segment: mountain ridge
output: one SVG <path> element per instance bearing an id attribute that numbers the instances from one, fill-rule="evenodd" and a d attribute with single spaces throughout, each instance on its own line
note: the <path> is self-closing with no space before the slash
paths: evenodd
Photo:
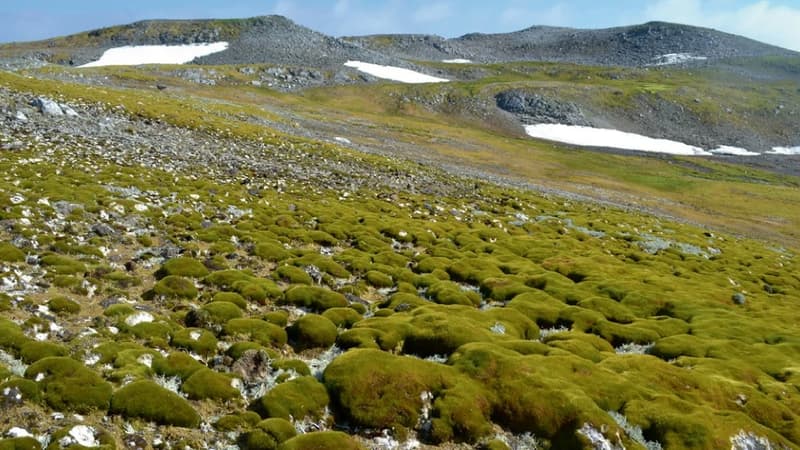
<path id="1" fill-rule="evenodd" d="M 362 58 L 374 63 L 396 63 L 400 60 L 436 61 L 448 58 L 464 58 L 479 63 L 523 61 L 541 61 L 638 67 L 653 64 L 658 56 L 673 53 L 684 53 L 713 60 L 733 57 L 800 56 L 799 53 L 714 29 L 664 22 L 654 22 L 613 28 L 587 29 L 535 25 L 521 30 L 504 33 L 470 33 L 454 38 L 423 34 L 389 34 L 333 37 L 298 24 L 284 16 L 269 15 L 238 19 L 151 19 L 32 42 L 1 44 L 0 51 L 39 51 L 39 55 L 50 62 L 80 65 L 108 48 L 122 45 L 185 44 L 224 40 L 232 42 L 228 51 L 199 60 L 200 64 L 240 64 L 269 62 L 288 63 L 318 67 L 342 63 L 347 59 Z"/>

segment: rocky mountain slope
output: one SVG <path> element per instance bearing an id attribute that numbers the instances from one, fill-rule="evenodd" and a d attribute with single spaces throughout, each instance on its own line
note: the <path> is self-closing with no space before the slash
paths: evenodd
<path id="1" fill-rule="evenodd" d="M 53 62 L 80 65 L 98 57 L 105 49 L 126 45 L 179 44 L 223 41 L 231 41 L 230 50 L 199 60 L 200 64 L 250 64 L 261 63 L 290 64 L 309 67 L 327 67 L 341 64 L 350 59 L 383 64 L 404 65 L 402 61 L 467 59 L 479 63 L 522 61 L 545 61 L 595 65 L 640 67 L 649 65 L 711 61 L 735 57 L 799 56 L 794 52 L 715 30 L 671 23 L 655 22 L 632 26 L 592 30 L 536 26 L 511 33 L 489 34 L 474 33 L 450 39 L 429 35 L 384 35 L 336 38 L 303 27 L 282 16 L 265 16 L 246 19 L 181 21 L 177 20 L 154 20 L 95 30 L 80 34 L 33 43 L 9 44 L 0 47 L 0 52 L 35 55 Z"/>
<path id="2" fill-rule="evenodd" d="M 537 26 L 511 33 L 489 34 L 474 33 L 451 39 L 446 39 L 436 36 L 414 35 L 386 35 L 346 38 L 346 40 L 374 50 L 405 58 L 431 60 L 466 59 L 481 63 L 520 61 L 543 61 L 612 66 L 642 66 L 683 62 L 687 63 L 737 57 L 798 56 L 797 53 L 734 35 L 714 30 L 684 25 L 660 22 L 649 22 L 641 25 L 594 30 Z"/>

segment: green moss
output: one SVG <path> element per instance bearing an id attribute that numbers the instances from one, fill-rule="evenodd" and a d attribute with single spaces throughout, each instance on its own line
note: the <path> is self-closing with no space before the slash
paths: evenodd
<path id="1" fill-rule="evenodd" d="M 348 302 L 342 294 L 322 288 L 313 286 L 305 286 L 301 285 L 292 287 L 286 291 L 282 303 L 309 308 L 315 311 L 322 312 L 330 308 L 347 306 Z"/>
<path id="2" fill-rule="evenodd" d="M 42 449 L 41 445 L 35 438 L 31 437 L 23 437 L 19 438 L 0 439 L 0 450 L 40 450 Z"/>
<path id="3" fill-rule="evenodd" d="M 300 435 L 288 440 L 279 446 L 277 450 L 304 450 L 308 449 L 323 450 L 364 450 L 364 448 L 345 433 L 332 431 L 324 431 L 322 432 L 316 432 Z"/>
<path id="4" fill-rule="evenodd" d="M 173 331 L 172 327 L 167 323 L 159 321 L 160 322 L 143 322 L 128 328 L 129 332 L 136 337 L 151 343 L 168 341 Z"/>
<path id="5" fill-rule="evenodd" d="M 251 407 L 265 418 L 282 418 L 288 420 L 292 417 L 298 419 L 307 417 L 314 418 L 320 417 L 324 409 L 329 403 L 328 393 L 323 385 L 313 377 L 305 376 L 279 384 L 264 396 L 254 402 Z"/>
<path id="6" fill-rule="evenodd" d="M 121 388 L 115 392 L 111 400 L 110 412 L 128 418 L 139 418 L 147 421 L 151 421 L 161 425 L 170 425 L 182 427 L 195 428 L 199 426 L 201 418 L 188 402 L 176 394 L 159 386 L 155 382 L 143 380 L 131 383 Z"/>
<path id="7" fill-rule="evenodd" d="M 4 294 L 0 294 L 0 312 L 4 312 L 10 310 L 12 307 L 12 303 L 11 299 L 8 295 Z"/>
<path id="8" fill-rule="evenodd" d="M 240 319 L 233 319 L 227 322 L 223 329 L 225 333 L 230 336 L 246 336 L 248 340 L 260 343 L 261 345 L 268 346 L 275 345 L 280 346 L 286 344 L 287 340 L 287 336 L 284 329 L 271 323 L 256 319 L 249 319 L 244 318 Z"/>
<path id="9" fill-rule="evenodd" d="M 134 313 L 135 309 L 131 306 L 123 303 L 115 304 L 109 306 L 104 310 L 103 315 L 110 317 L 124 317 Z"/>
<path id="10" fill-rule="evenodd" d="M 391 276 L 381 272 L 374 270 L 370 270 L 372 271 L 367 272 L 365 276 L 366 279 L 369 284 L 378 288 L 391 287 L 394 285 L 394 281 Z"/>
<path id="11" fill-rule="evenodd" d="M 331 308 L 326 310 L 322 315 L 333 323 L 338 328 L 343 328 L 347 329 L 350 328 L 362 319 L 362 315 L 350 307 L 343 307 L 339 308 Z"/>
<path id="12" fill-rule="evenodd" d="M 42 398 L 39 386 L 37 382 L 27 379 L 14 377 L 5 382 L 0 385 L 0 392 L 4 392 L 5 388 L 16 388 L 20 393 L 23 400 L 35 403 L 39 402 Z"/>
<path id="13" fill-rule="evenodd" d="M 13 245 L 7 242 L 2 242 L 0 245 L 0 261 L 5 262 L 19 262 L 25 260 L 25 254 L 19 249 Z"/>
<path id="14" fill-rule="evenodd" d="M 248 304 L 246 300 L 240 294 L 233 292 L 218 292 L 212 297 L 212 302 L 226 302 L 235 304 L 238 307 L 243 310 L 246 310 Z"/>
<path id="15" fill-rule="evenodd" d="M 211 399 L 214 400 L 229 400 L 241 397 L 241 395 L 238 389 L 231 386 L 232 378 L 221 373 L 208 369 L 203 369 L 195 372 L 185 381 L 181 387 L 182 391 L 187 394 L 190 399 L 197 400 Z"/>
<path id="16" fill-rule="evenodd" d="M 276 269 L 275 276 L 280 280 L 292 284 L 303 284 L 310 285 L 314 283 L 311 277 L 306 271 L 299 267 L 290 265 L 282 265 Z"/>
<path id="17" fill-rule="evenodd" d="M 310 376 L 311 372 L 307 364 L 301 360 L 295 359 L 274 359 L 271 363 L 271 367 L 275 370 L 280 370 L 293 371 L 302 376 Z"/>
<path id="18" fill-rule="evenodd" d="M 81 310 L 80 306 L 77 302 L 73 301 L 68 298 L 64 296 L 58 296 L 54 297 L 48 301 L 48 308 L 53 312 L 57 314 L 77 314 Z"/>
<path id="19" fill-rule="evenodd" d="M 311 253 L 297 259 L 292 260 L 292 264 L 299 266 L 308 266 L 313 265 L 330 275 L 337 278 L 349 278 L 351 274 L 342 266 L 329 257 L 321 255 L 317 253 Z"/>
<path id="20" fill-rule="evenodd" d="M 180 276 L 171 275 L 165 277 L 156 283 L 156 284 L 153 288 L 153 293 L 158 296 L 173 299 L 193 299 L 197 297 L 198 291 L 193 282 L 190 280 Z"/>
<path id="21" fill-rule="evenodd" d="M 193 358 L 188 354 L 184 352 L 172 352 L 167 357 L 154 359 L 152 366 L 156 373 L 169 377 L 177 376 L 184 380 L 188 379 L 192 374 L 205 368 L 204 365 Z"/>
<path id="22" fill-rule="evenodd" d="M 284 328 L 287 324 L 289 315 L 286 311 L 279 310 L 277 311 L 271 311 L 264 314 L 263 319 L 268 322 L 277 325 Z"/>
<path id="23" fill-rule="evenodd" d="M 163 278 L 169 276 L 175 276 L 195 278 L 201 278 L 207 276 L 209 273 L 208 269 L 199 261 L 192 258 L 184 257 L 178 257 L 166 261 L 156 273 L 157 278 Z"/>
<path id="24" fill-rule="evenodd" d="M 292 256 L 284 247 L 280 242 L 274 241 L 269 241 L 265 242 L 259 242 L 253 247 L 252 254 L 267 261 L 276 262 L 282 261 L 291 257 Z"/>
<path id="25" fill-rule="evenodd" d="M 86 266 L 81 262 L 67 256 L 54 254 L 49 254 L 41 257 L 41 264 L 46 267 L 52 273 L 62 275 L 67 275 L 71 274 L 82 273 L 86 271 Z"/>
<path id="26" fill-rule="evenodd" d="M 205 356 L 209 356 L 216 353 L 218 341 L 213 333 L 207 330 L 198 328 L 185 328 L 176 332 L 172 338 L 171 345 L 175 347 L 188 349 L 198 354 Z"/>
<path id="27" fill-rule="evenodd" d="M 69 351 L 64 345 L 43 341 L 30 341 L 21 346 L 20 352 L 20 356 L 22 360 L 29 364 L 48 357 L 67 356 Z"/>
<path id="28" fill-rule="evenodd" d="M 216 301 L 205 305 L 197 309 L 190 310 L 186 316 L 185 321 L 188 326 L 197 327 L 210 327 L 222 325 L 232 319 L 240 318 L 243 316 L 242 309 L 233 303 L 221 301 Z"/>
<path id="29" fill-rule="evenodd" d="M 85 413 L 95 410 L 103 411 L 108 409 L 112 389 L 110 384 L 106 382 L 94 371 L 85 367 L 79 362 L 67 357 L 49 357 L 40 360 L 29 366 L 25 373 L 25 377 L 29 379 L 39 378 L 41 373 L 44 377 L 39 383 L 43 398 L 51 407 L 57 410 L 64 410 Z"/>
<path id="30" fill-rule="evenodd" d="M 379 429 L 399 427 L 413 428 L 416 424 L 422 403 L 420 396 L 423 392 L 432 390 L 440 381 L 439 371 L 434 368 L 432 363 L 405 357 L 398 357 L 375 350 L 350 350 L 332 362 L 325 370 L 323 380 L 330 393 L 333 400 L 355 424 Z"/>
<path id="31" fill-rule="evenodd" d="M 307 314 L 296 320 L 287 330 L 288 337 L 293 347 L 297 350 L 302 350 L 314 348 L 329 348 L 336 340 L 338 333 L 336 325 L 328 319 L 323 316 L 312 314 Z"/>

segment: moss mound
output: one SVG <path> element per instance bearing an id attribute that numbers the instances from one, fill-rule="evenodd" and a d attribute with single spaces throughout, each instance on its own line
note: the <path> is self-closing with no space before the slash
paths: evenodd
<path id="1" fill-rule="evenodd" d="M 181 427 L 194 428 L 199 427 L 201 418 L 188 402 L 176 394 L 148 380 L 132 382 L 113 393 L 110 408 L 110 413 L 121 415 L 127 418 L 138 418 L 162 425 L 169 425 Z"/>
<path id="2" fill-rule="evenodd" d="M 53 312 L 57 314 L 75 314 L 79 313 L 81 308 L 78 303 L 64 296 L 58 296 L 49 300 L 47 304 L 49 309 Z"/>
<path id="3" fill-rule="evenodd" d="M 103 411 L 108 409 L 112 391 L 111 385 L 105 381 L 94 371 L 85 367 L 78 361 L 65 357 L 47 357 L 36 362 L 28 367 L 24 376 L 29 379 L 39 379 L 40 389 L 44 400 L 54 409 L 86 413 L 95 410 Z"/>
<path id="4" fill-rule="evenodd" d="M 0 439 L 0 450 L 41 450 L 42 448 L 40 443 L 35 439 L 31 437 L 23 437 L 19 438 Z"/>
<path id="5" fill-rule="evenodd" d="M 278 447 L 279 450 L 365 450 L 365 448 L 359 444 L 346 434 L 341 432 L 326 431 L 324 432 L 317 432 L 301 435 L 288 440 Z"/>
<path id="6" fill-rule="evenodd" d="M 287 330 L 287 334 L 291 344 L 297 350 L 302 350 L 314 348 L 327 348 L 334 344 L 338 335 L 338 331 L 335 324 L 325 317 L 314 314 L 307 314 L 296 320 Z"/>
<path id="7" fill-rule="evenodd" d="M 317 418 L 322 414 L 323 410 L 329 403 L 328 393 L 323 385 L 313 377 L 305 376 L 281 383 L 250 406 L 264 418 L 301 419 L 306 417 Z"/>
<path id="8" fill-rule="evenodd" d="M 287 420 L 279 418 L 271 418 L 259 422 L 254 429 L 241 435 L 239 440 L 239 444 L 241 448 L 252 450 L 272 450 L 277 449 L 280 444 L 296 436 L 297 433 L 292 423 Z"/>
<path id="9" fill-rule="evenodd" d="M 223 329 L 225 334 L 232 336 L 245 336 L 251 341 L 259 343 L 265 346 L 269 346 L 273 345 L 280 346 L 286 344 L 288 338 L 286 332 L 283 328 L 268 322 L 256 319 L 240 318 L 242 319 L 233 319 L 227 322 Z"/>
<path id="10" fill-rule="evenodd" d="M 319 287 L 313 286 L 301 286 L 292 287 L 285 292 L 282 303 L 289 304 L 296 306 L 309 308 L 318 312 L 323 312 L 330 308 L 347 306 L 348 302 L 342 294 Z"/>
<path id="11" fill-rule="evenodd" d="M 222 301 L 214 301 L 195 310 L 191 310 L 187 315 L 185 321 L 188 326 L 195 327 L 210 327 L 222 325 L 232 319 L 240 318 L 243 316 L 242 309 L 233 303 Z"/>
<path id="12" fill-rule="evenodd" d="M 182 391 L 187 394 L 190 399 L 197 400 L 209 399 L 218 400 L 229 400 L 237 398 L 241 396 L 240 391 L 232 386 L 233 378 L 209 369 L 202 369 L 195 372 L 185 381 L 181 387 Z"/>
<path id="13" fill-rule="evenodd" d="M 153 294 L 166 298 L 175 299 L 193 299 L 197 297 L 198 291 L 193 282 L 186 278 L 174 275 L 170 275 L 165 277 L 156 283 L 152 290 Z"/>
<path id="14" fill-rule="evenodd" d="M 192 258 L 184 257 L 178 257 L 166 261 L 156 273 L 156 278 L 163 278 L 169 276 L 177 276 L 195 278 L 202 278 L 209 274 L 209 270 L 199 261 Z"/>

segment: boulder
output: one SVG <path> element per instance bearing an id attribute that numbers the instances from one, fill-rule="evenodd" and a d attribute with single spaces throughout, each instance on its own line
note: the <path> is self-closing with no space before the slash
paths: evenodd
<path id="1" fill-rule="evenodd" d="M 52 116 L 63 116 L 64 113 L 58 103 L 52 100 L 48 99 L 44 97 L 39 97 L 33 101 L 32 105 L 39 109 L 42 114 Z"/>

